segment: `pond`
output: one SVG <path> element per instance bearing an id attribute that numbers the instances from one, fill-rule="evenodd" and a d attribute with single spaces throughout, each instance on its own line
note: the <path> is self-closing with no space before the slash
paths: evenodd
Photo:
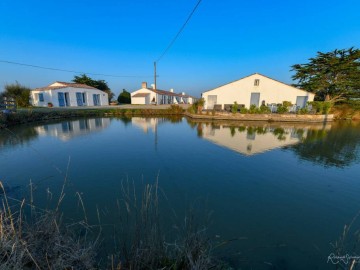
<path id="1" fill-rule="evenodd" d="M 0 178 L 7 188 L 8 197 L 20 199 L 29 191 L 29 182 L 33 193 L 34 204 L 43 208 L 47 207 L 51 197 L 58 198 L 66 177 L 65 196 L 62 207 L 65 218 L 74 219 L 83 214 L 78 208 L 79 193 L 83 201 L 90 222 L 104 224 L 104 233 L 111 233 L 116 225 L 114 218 L 123 184 L 130 183 L 140 191 L 144 184 L 158 182 L 163 197 L 161 211 L 166 224 L 171 227 L 176 220 L 181 221 L 188 208 L 193 208 L 202 216 L 211 216 L 207 225 L 209 237 L 217 243 L 227 243 L 215 249 L 217 254 L 237 269 L 336 269 L 328 257 L 334 250 L 333 246 L 342 234 L 346 224 L 350 224 L 360 210 L 360 122 L 336 122 L 324 124 L 292 124 L 232 122 L 210 122 L 192 121 L 185 118 L 91 118 L 22 126 L 0 131 Z M 345 255 L 359 253 L 359 247 L 353 247 L 354 233 L 360 226 L 360 221 L 356 218 L 349 231 L 343 251 Z"/>

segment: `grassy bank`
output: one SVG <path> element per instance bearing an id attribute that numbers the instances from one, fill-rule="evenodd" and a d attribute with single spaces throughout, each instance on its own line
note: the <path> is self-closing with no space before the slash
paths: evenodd
<path id="1" fill-rule="evenodd" d="M 344 101 L 334 106 L 331 111 L 334 115 L 335 119 L 343 119 L 360 120 L 360 101 Z"/>
<path id="2" fill-rule="evenodd" d="M 52 120 L 56 120 L 73 118 L 90 117 L 117 116 L 158 116 L 181 115 L 184 113 L 184 109 L 179 106 L 173 105 L 169 107 L 164 109 L 159 109 L 153 108 L 149 109 L 145 108 L 108 108 L 64 109 L 48 109 L 50 108 L 23 109 L 17 110 L 19 111 L 15 113 L 5 114 L 0 114 L 0 128 L 29 123 L 36 122 L 44 122 Z"/>

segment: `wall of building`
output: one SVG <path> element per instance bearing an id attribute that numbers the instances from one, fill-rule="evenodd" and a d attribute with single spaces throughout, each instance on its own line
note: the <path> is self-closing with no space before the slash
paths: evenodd
<path id="1" fill-rule="evenodd" d="M 93 94 L 98 94 L 100 98 L 100 106 L 104 106 L 109 105 L 108 100 L 108 94 L 100 90 L 92 89 L 78 88 L 69 87 L 65 88 L 40 91 L 34 91 L 36 90 L 31 91 L 31 101 L 34 106 L 47 107 L 50 101 L 54 107 L 60 107 L 59 104 L 58 93 L 60 92 L 64 93 L 68 93 L 69 101 L 69 107 L 77 107 L 78 105 L 77 100 L 76 93 L 85 93 L 85 102 L 84 106 L 94 106 Z M 44 101 L 40 102 L 38 98 L 36 98 L 36 94 L 40 94 L 41 92 L 44 96 Z"/>
<path id="2" fill-rule="evenodd" d="M 152 104 L 150 103 L 154 100 L 157 101 L 156 93 L 146 88 L 142 88 L 140 89 L 135 91 L 131 93 L 131 104 Z M 144 93 L 149 94 L 147 98 L 146 99 L 142 97 L 137 98 L 133 98 L 134 94 L 135 95 L 139 93 Z"/>
<path id="3" fill-rule="evenodd" d="M 261 105 L 263 101 L 267 104 L 274 103 L 278 104 L 284 101 L 289 101 L 293 104 L 296 104 L 297 96 L 307 96 L 309 101 L 313 101 L 314 97 L 314 94 L 304 91 L 258 74 L 255 74 L 245 78 L 203 93 L 202 97 L 205 99 L 205 109 L 212 109 L 212 107 L 209 103 L 209 95 L 217 96 L 216 104 L 221 104 L 224 110 L 224 104 L 232 104 L 236 101 L 238 104 L 242 104 L 249 109 L 250 105 L 251 93 L 260 93 L 259 106 Z M 259 80 L 259 86 L 254 85 L 255 80 Z"/>

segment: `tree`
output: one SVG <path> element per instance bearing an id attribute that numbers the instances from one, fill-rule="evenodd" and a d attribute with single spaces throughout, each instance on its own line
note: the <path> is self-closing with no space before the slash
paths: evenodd
<path id="1" fill-rule="evenodd" d="M 124 104 L 130 104 L 131 102 L 131 94 L 124 89 L 123 88 L 122 93 L 119 94 L 118 99 L 117 99 L 119 103 Z"/>
<path id="2" fill-rule="evenodd" d="M 85 84 L 96 88 L 107 93 L 108 95 L 109 102 L 111 102 L 111 101 L 115 95 L 114 94 L 108 86 L 106 81 L 104 80 L 94 80 L 86 75 L 87 74 L 82 74 L 81 76 L 77 76 L 75 75 L 73 80 L 72 81 L 76 83 Z"/>
<path id="3" fill-rule="evenodd" d="M 360 50 L 358 49 L 351 48 L 349 49 L 336 50 L 326 53 L 318 52 L 316 58 L 309 58 L 309 63 L 303 64 L 296 64 L 292 66 L 292 70 L 297 73 L 291 77 L 299 82 L 293 86 L 301 88 L 310 92 L 316 93 L 318 100 L 326 100 L 339 95 L 345 97 L 360 96 Z"/>
<path id="4" fill-rule="evenodd" d="M 1 95 L 2 98 L 6 97 L 7 98 L 11 98 L 15 100 L 17 106 L 23 107 L 27 107 L 30 106 L 30 93 L 31 89 L 22 85 L 17 82 L 14 84 L 9 84 L 5 85 L 5 90 Z"/>

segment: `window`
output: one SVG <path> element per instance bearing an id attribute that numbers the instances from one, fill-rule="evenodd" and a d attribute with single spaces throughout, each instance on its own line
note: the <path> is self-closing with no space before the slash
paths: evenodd
<path id="1" fill-rule="evenodd" d="M 43 93 L 39 93 L 39 100 L 40 102 L 44 102 L 44 94 Z"/>
<path id="2" fill-rule="evenodd" d="M 259 86 L 260 80 L 261 79 L 255 79 L 254 82 L 254 86 Z"/>

